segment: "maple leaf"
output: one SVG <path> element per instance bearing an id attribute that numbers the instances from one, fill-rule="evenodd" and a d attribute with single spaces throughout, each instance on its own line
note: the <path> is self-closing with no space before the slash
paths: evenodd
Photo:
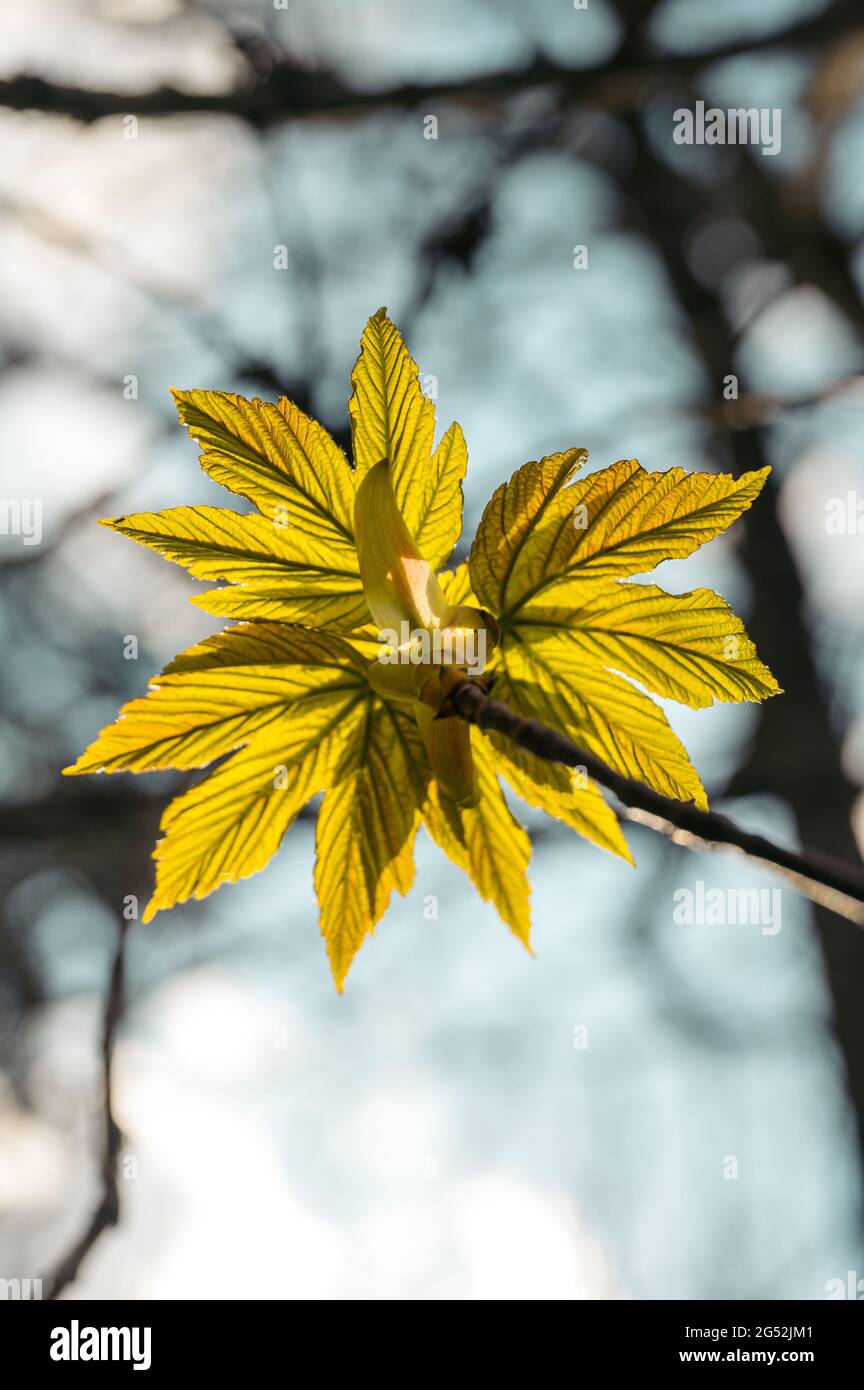
<path id="1" fill-rule="evenodd" d="M 447 677 L 474 669 L 465 653 L 483 651 L 498 697 L 520 714 L 542 719 L 615 768 L 671 797 L 707 804 L 698 775 L 651 693 L 699 707 L 719 701 L 761 700 L 779 690 L 735 614 L 708 589 L 677 596 L 628 578 L 690 552 L 728 526 L 758 495 L 768 469 L 736 479 L 721 474 L 647 473 L 632 459 L 576 481 L 587 454 L 576 449 L 527 464 L 497 489 L 483 515 L 467 564 L 442 570 L 460 535 L 466 445 L 458 424 L 434 444 L 435 413 L 398 331 L 381 309 L 366 326 L 351 381 L 352 466 L 324 428 L 285 399 L 273 404 L 213 390 L 174 391 L 180 419 L 200 446 L 203 471 L 255 508 L 252 512 L 198 505 L 123 517 L 103 523 L 188 569 L 195 578 L 228 582 L 192 599 L 208 612 L 242 621 L 179 655 L 66 772 L 71 774 L 217 767 L 167 806 L 155 852 L 156 885 L 143 919 L 263 869 L 296 815 L 320 792 L 314 877 L 321 926 L 337 988 L 395 892 L 406 894 L 413 883 L 413 842 L 420 824 L 528 947 L 530 841 L 509 808 L 500 782 L 604 849 L 633 862 L 616 815 L 592 781 L 446 714 Z"/>

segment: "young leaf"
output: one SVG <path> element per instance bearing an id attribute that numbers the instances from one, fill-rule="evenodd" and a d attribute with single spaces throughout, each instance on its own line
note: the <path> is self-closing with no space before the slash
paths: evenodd
<path id="1" fill-rule="evenodd" d="M 700 708 L 714 701 L 760 700 L 779 691 L 778 683 L 758 659 L 744 628 L 722 599 L 705 589 L 675 598 L 654 586 L 625 584 L 615 576 L 641 572 L 666 559 L 682 558 L 729 525 L 751 503 L 763 485 L 768 469 L 736 480 L 722 474 L 646 473 L 635 460 L 621 462 L 582 481 L 572 481 L 585 453 L 574 450 L 525 465 L 497 490 L 483 515 L 469 558 L 470 580 L 477 597 L 500 621 L 499 665 L 513 709 L 557 727 L 614 768 L 668 796 L 708 805 L 699 777 L 660 708 L 619 674 L 635 678 L 650 691 Z"/>
<path id="2" fill-rule="evenodd" d="M 221 616 L 276 619 L 318 627 L 349 629 L 369 620 L 353 545 L 339 549 L 329 542 L 258 514 L 241 515 L 229 509 L 202 506 L 172 508 L 162 512 L 133 514 L 102 523 L 188 569 L 198 579 L 229 579 L 235 587 L 214 590 L 193 599 L 205 611 Z"/>
<path id="3" fill-rule="evenodd" d="M 518 795 L 530 805 L 562 821 L 588 840 L 633 864 L 633 858 L 616 816 L 597 787 L 586 776 L 559 765 L 545 762 L 498 735 L 493 733 L 489 738 L 493 748 L 496 768 Z M 519 695 L 512 687 L 505 672 L 496 682 L 495 696 L 516 711 L 519 706 Z"/>
<path id="4" fill-rule="evenodd" d="M 572 592 L 571 580 L 626 576 L 649 571 L 662 561 L 689 556 L 701 544 L 724 531 L 758 495 L 770 470 L 766 469 L 736 479 L 724 474 L 686 474 L 680 467 L 659 473 L 646 473 L 636 460 L 622 461 L 586 479 L 567 486 L 586 454 L 575 450 L 525 465 L 495 492 L 482 517 L 470 556 L 471 581 L 481 604 L 502 619 L 515 616 L 524 605 L 542 594 L 546 603 L 556 602 L 555 592 Z M 520 519 L 526 511 L 532 518 L 529 526 Z"/>
<path id="5" fill-rule="evenodd" d="M 286 827 L 305 803 L 328 784 L 339 768 L 344 745 L 356 731 L 369 697 L 362 662 L 350 646 L 334 637 L 297 628 L 261 624 L 230 629 L 178 656 L 154 682 L 148 696 L 131 702 L 67 773 L 201 767 L 230 751 L 234 755 L 214 773 L 170 804 L 161 821 L 164 836 L 155 849 L 157 887 L 143 917 L 148 922 L 156 912 L 192 897 L 203 897 L 222 883 L 246 877 L 263 867 L 277 848 Z"/>
<path id="6" fill-rule="evenodd" d="M 467 452 L 460 426 L 453 424 L 432 454 L 435 419 L 434 405 L 420 390 L 417 365 L 408 353 L 402 339 L 382 308 L 369 320 L 361 340 L 361 350 L 350 379 L 354 390 L 348 405 L 351 418 L 354 459 L 358 484 L 372 466 L 385 459 L 388 464 L 396 503 L 417 546 L 433 569 L 441 566 L 449 556 L 461 532 L 462 484 L 467 462 Z"/>
<path id="7" fill-rule="evenodd" d="M 622 677 L 599 666 L 587 667 L 566 632 L 533 644 L 522 640 L 520 629 L 505 636 L 501 659 L 515 711 L 527 717 L 534 717 L 558 729 L 622 774 L 648 784 L 664 795 L 695 803 L 701 808 L 707 808 L 707 799 L 698 775 L 679 739 L 673 732 L 661 708 Z"/>
<path id="8" fill-rule="evenodd" d="M 362 724 L 345 759 L 340 780 L 325 794 L 318 818 L 316 838 L 315 886 L 320 908 L 320 923 L 337 989 L 341 992 L 347 972 L 363 941 L 383 915 L 393 889 L 403 895 L 409 891 L 414 878 L 413 843 L 427 786 L 421 742 L 410 719 L 383 702 L 369 701 Z"/>
<path id="9" fill-rule="evenodd" d="M 499 486 L 488 503 L 472 545 L 469 564 L 471 585 L 481 604 L 497 616 L 505 616 L 520 596 L 547 577 L 544 559 L 535 546 L 526 556 L 526 547 L 560 491 L 587 459 L 585 449 L 573 449 L 525 465 L 515 472 L 509 482 Z"/>
<path id="10" fill-rule="evenodd" d="M 142 918 L 146 923 L 158 912 L 193 897 L 201 899 L 225 882 L 235 882 L 262 869 L 277 850 L 284 832 L 306 803 L 330 783 L 363 719 L 366 702 L 364 690 L 358 685 L 352 690 L 327 688 L 310 691 L 291 705 L 290 716 L 251 736 L 249 743 L 206 779 L 170 803 L 160 823 L 163 835 L 154 852 L 157 867 L 155 891 Z"/>
<path id="11" fill-rule="evenodd" d="M 471 731 L 472 746 L 480 793 L 477 806 L 460 809 L 435 780 L 430 782 L 423 810 L 424 823 L 431 837 L 451 860 L 468 875 L 483 898 L 495 906 L 501 918 L 526 948 L 530 948 L 530 892 L 526 872 L 531 852 L 530 840 L 508 808 L 497 780 L 493 755 L 479 732 Z"/>
<path id="12" fill-rule="evenodd" d="M 651 692 L 697 708 L 709 706 L 715 699 L 727 702 L 764 699 L 778 691 L 777 681 L 759 659 L 741 621 L 720 597 L 707 588 L 673 596 L 653 585 L 602 582 L 595 586 L 574 579 L 568 591 L 564 586 L 554 588 L 557 606 L 544 607 L 535 599 L 521 611 L 519 629 L 536 647 L 557 634 L 567 633 L 575 654 L 586 665 L 608 666 L 631 677 Z"/>
<path id="13" fill-rule="evenodd" d="M 199 768 L 245 743 L 260 729 L 275 725 L 278 738 L 296 701 L 309 693 L 327 689 L 353 699 L 366 692 L 362 661 L 349 645 L 328 634 L 273 624 L 257 624 L 228 629 L 179 655 L 153 680 L 148 695 L 123 706 L 116 721 L 108 726 L 65 774 Z"/>
<path id="14" fill-rule="evenodd" d="M 340 991 L 353 957 L 382 916 L 393 891 L 406 894 L 413 880 L 413 841 L 421 816 L 430 834 L 527 947 L 529 938 L 528 837 L 506 806 L 499 775 L 524 799 L 601 847 L 632 862 L 618 819 L 595 785 L 449 715 L 445 694 L 468 660 L 440 653 L 440 639 L 483 639 L 493 692 L 520 716 L 540 718 L 618 770 L 672 796 L 705 805 L 705 793 L 684 748 L 647 691 L 689 704 L 762 699 L 779 690 L 736 616 L 708 589 L 674 597 L 656 586 L 620 582 L 665 560 L 683 557 L 728 526 L 756 498 L 768 470 L 735 479 L 719 474 L 647 473 L 633 459 L 578 480 L 586 451 L 573 449 L 527 464 L 498 488 L 485 511 L 467 563 L 438 573 L 460 534 L 466 449 L 458 424 L 434 447 L 434 411 L 398 332 L 381 309 L 366 325 L 352 379 L 353 470 L 323 427 L 283 398 L 277 405 L 216 391 L 175 391 L 179 416 L 201 448 L 204 472 L 257 509 L 250 513 L 200 505 L 127 516 L 105 524 L 187 568 L 194 577 L 228 582 L 193 600 L 210 612 L 249 620 L 180 654 L 67 771 L 71 774 L 219 766 L 168 805 L 156 851 L 156 887 L 144 918 L 262 869 L 301 807 L 322 790 L 314 876 L 327 952 Z"/>
<path id="15" fill-rule="evenodd" d="M 344 561 L 350 555 L 353 538 L 354 477 L 347 460 L 325 429 L 283 397 L 276 406 L 259 400 L 249 402 L 230 392 L 173 390 L 180 421 L 187 426 L 190 437 L 202 444 L 201 467 L 213 480 L 253 503 L 266 517 L 279 519 L 286 530 L 289 522 L 315 541 L 322 552 L 331 546 L 334 560 Z"/>

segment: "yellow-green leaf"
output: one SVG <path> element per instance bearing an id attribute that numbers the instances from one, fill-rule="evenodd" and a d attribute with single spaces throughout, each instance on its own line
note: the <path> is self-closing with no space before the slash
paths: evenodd
<path id="1" fill-rule="evenodd" d="M 523 593 L 544 577 L 544 558 L 535 552 L 528 564 L 525 557 L 526 546 L 556 497 L 588 458 L 585 449 L 573 449 L 526 464 L 515 472 L 509 481 L 498 487 L 486 507 L 471 548 L 469 563 L 471 584 L 479 602 L 496 616 L 504 616 Z"/>
<path id="2" fill-rule="evenodd" d="M 529 804 L 560 820 L 597 845 L 633 864 L 633 858 L 617 817 L 595 784 L 583 773 L 536 757 L 511 741 L 495 733 L 489 735 L 497 769 L 517 794 Z M 518 696 L 511 690 L 507 677 L 503 674 L 496 683 L 495 697 L 515 709 L 518 704 Z"/>
<path id="3" fill-rule="evenodd" d="M 714 699 L 727 702 L 759 701 L 779 692 L 779 686 L 768 668 L 760 661 L 742 623 L 722 598 L 706 588 L 674 596 L 655 586 L 608 581 L 590 585 L 576 576 L 569 584 L 555 585 L 555 607 L 536 600 L 520 611 L 518 628 L 524 640 L 537 644 L 563 633 L 587 665 L 607 666 L 638 680 L 648 690 L 696 708 L 709 706 Z"/>
<path id="4" fill-rule="evenodd" d="M 438 575 L 438 582 L 444 594 L 448 604 L 452 607 L 459 605 L 479 606 L 477 598 L 472 589 L 468 563 L 464 561 L 453 570 L 443 570 Z"/>
<path id="5" fill-rule="evenodd" d="M 769 468 L 736 479 L 724 474 L 688 473 L 679 468 L 649 474 L 634 460 L 621 461 L 602 471 L 566 486 L 572 474 L 562 464 L 557 470 L 549 467 L 549 460 L 526 465 L 494 497 L 485 512 L 470 557 L 472 581 L 481 602 L 499 617 L 512 619 L 530 601 L 543 594 L 545 603 L 555 604 L 555 588 L 569 584 L 574 575 L 588 580 L 646 572 L 665 560 L 684 558 L 706 541 L 721 533 L 749 506 L 763 487 Z M 509 518 L 527 508 L 534 519 L 527 531 Z M 504 531 L 503 558 L 495 559 L 495 536 Z"/>
<path id="6" fill-rule="evenodd" d="M 369 319 L 362 335 L 360 352 L 351 376 L 353 392 L 349 401 L 355 470 L 359 482 L 371 467 L 383 459 L 390 464 L 395 490 L 400 501 L 412 479 L 419 480 L 431 457 L 434 429 L 434 405 L 420 390 L 417 365 L 410 356 L 399 333 L 382 308 Z"/>
<path id="7" fill-rule="evenodd" d="M 600 668 L 587 667 L 567 633 L 550 637 L 538 645 L 521 641 L 518 632 L 505 649 L 503 664 L 509 682 L 508 689 L 517 713 L 538 719 L 567 734 L 573 741 L 625 775 L 646 783 L 662 794 L 707 807 L 707 799 L 696 770 L 660 708 L 652 700 L 620 676 Z"/>
<path id="8" fill-rule="evenodd" d="M 412 719 L 378 700 L 370 701 L 364 721 L 344 761 L 341 778 L 324 796 L 316 829 L 315 885 L 320 911 L 320 924 L 337 989 L 341 991 L 354 956 L 383 914 L 393 890 L 405 895 L 414 879 L 413 843 L 425 794 L 422 745 Z"/>
<path id="9" fill-rule="evenodd" d="M 153 681 L 148 695 L 125 704 L 116 721 L 107 727 L 66 773 L 137 771 L 201 767 L 246 742 L 261 729 L 269 728 L 277 738 L 285 737 L 296 701 L 311 691 L 327 691 L 353 701 L 367 693 L 362 661 L 349 645 L 330 635 L 283 626 L 261 624 L 230 629 L 182 653 Z"/>
<path id="10" fill-rule="evenodd" d="M 355 510 L 355 530 L 361 577 L 368 607 L 374 621 L 379 627 L 398 631 L 401 623 L 407 622 L 412 629 L 440 627 L 446 619 L 449 610 L 432 568 L 413 539 L 397 506 L 388 463 L 383 459 L 367 471 L 358 489 Z"/>
<path id="11" fill-rule="evenodd" d="M 203 470 L 217 482 L 254 503 L 263 514 L 281 521 L 284 527 L 298 527 L 320 547 L 332 546 L 334 563 L 342 565 L 353 544 L 352 530 L 354 479 L 346 458 L 324 428 L 284 397 L 277 405 L 259 400 L 248 401 L 233 393 L 199 390 L 183 391 L 173 390 L 180 419 L 202 447 L 201 462 Z"/>
<path id="12" fill-rule="evenodd" d="M 247 878 L 264 867 L 279 847 L 283 834 L 304 805 L 336 776 L 345 747 L 355 735 L 364 715 L 365 700 L 359 690 L 325 688 L 307 693 L 291 705 L 290 716 L 254 734 L 247 745 L 201 783 L 171 802 L 160 823 L 163 834 L 154 851 L 157 869 L 155 890 L 142 918 L 146 923 L 161 911 L 191 898 L 203 898 L 224 883 Z"/>
<path id="13" fill-rule="evenodd" d="M 354 462 L 358 483 L 377 462 L 388 461 L 395 498 L 410 534 L 429 563 L 436 568 L 447 559 L 461 531 L 462 492 L 461 486 L 468 457 L 460 426 L 451 426 L 432 455 L 435 420 L 434 404 L 421 392 L 417 366 L 409 354 L 400 335 L 382 308 L 368 321 L 361 340 L 361 350 L 351 377 L 353 392 L 348 404 L 352 428 Z"/>
<path id="14" fill-rule="evenodd" d="M 428 471 L 424 476 L 425 486 L 415 500 L 410 483 L 404 490 L 403 504 L 406 508 L 407 519 L 420 548 L 432 567 L 436 569 L 448 560 L 460 536 L 462 520 L 462 483 L 467 469 L 467 449 L 463 433 L 458 423 L 454 422 L 443 436 L 433 454 Z"/>
<path id="15" fill-rule="evenodd" d="M 661 472 L 646 472 L 636 460 L 622 461 L 574 485 L 574 504 L 585 508 L 586 525 L 574 525 L 564 532 L 561 547 L 548 550 L 551 566 L 557 567 L 559 556 L 568 556 L 561 568 L 569 572 L 578 571 L 593 579 L 606 575 L 624 576 L 647 572 L 663 561 L 687 557 L 707 541 L 721 534 L 750 506 L 765 484 L 770 467 L 735 478 L 723 473 L 689 473 L 677 467 Z"/>
<path id="16" fill-rule="evenodd" d="M 481 896 L 494 905 L 499 915 L 523 944 L 530 949 L 530 888 L 526 872 L 531 852 L 530 840 L 508 808 L 497 779 L 493 751 L 479 730 L 471 730 L 472 751 L 480 792 L 478 805 L 467 809 L 456 806 L 435 781 L 430 782 L 422 817 L 430 836 L 456 865 L 468 874 Z"/>
<path id="17" fill-rule="evenodd" d="M 345 550 L 344 558 L 335 558 L 331 543 L 256 513 L 242 514 L 223 508 L 202 506 L 171 508 L 161 512 L 132 514 L 102 523 L 183 566 L 197 579 L 227 579 L 238 587 L 195 596 L 194 602 L 206 611 L 223 616 L 271 619 L 339 628 L 357 627 L 369 618 L 354 550 Z"/>

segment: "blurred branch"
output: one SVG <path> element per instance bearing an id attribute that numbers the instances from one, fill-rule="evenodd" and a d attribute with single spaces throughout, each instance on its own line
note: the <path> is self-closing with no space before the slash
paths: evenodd
<path id="1" fill-rule="evenodd" d="M 104 1009 L 101 1054 L 104 1095 L 103 1108 L 104 1135 L 101 1168 L 101 1197 L 85 1231 L 45 1280 L 46 1299 L 56 1300 L 64 1288 L 74 1281 L 85 1258 L 104 1232 L 118 1223 L 120 1211 L 120 1200 L 117 1169 L 122 1141 L 122 1134 L 113 1114 L 112 1062 L 116 1029 L 124 1010 L 125 943 L 128 923 L 122 917 L 118 925 L 115 951 Z"/>
<path id="2" fill-rule="evenodd" d="M 118 784 L 108 787 L 70 786 L 71 778 L 61 778 L 58 786 L 26 802 L 0 806 L 0 842 L 11 843 L 57 841 L 65 858 L 78 864 L 82 853 L 88 852 L 98 858 L 109 846 L 116 865 L 119 848 L 133 837 L 142 840 L 155 839 L 161 812 L 170 800 L 195 783 L 195 776 L 178 777 L 176 786 L 169 792 L 148 792 L 131 785 L 132 774 L 124 774 Z M 304 806 L 296 815 L 299 820 L 311 819 L 314 813 Z"/>
<path id="3" fill-rule="evenodd" d="M 13 570 L 20 570 L 35 564 L 42 564 L 72 537 L 78 534 L 81 526 L 94 520 L 109 507 L 117 489 L 113 488 L 109 490 L 102 490 L 68 513 L 52 535 L 38 545 L 31 548 L 18 550 L 13 555 L 0 557 L 0 580 Z"/>
<path id="4" fill-rule="evenodd" d="M 193 329 L 204 347 L 226 360 L 235 375 L 279 396 L 286 394 L 303 409 L 311 405 L 307 381 L 284 381 L 272 363 L 250 353 L 233 341 L 225 321 L 202 311 L 194 298 L 179 281 L 166 280 L 126 247 L 111 239 L 109 235 L 95 236 L 46 209 L 0 194 L 0 214 L 13 219 L 30 234 L 100 269 L 120 284 L 145 297 L 152 307 L 180 322 Z M 26 556 L 19 563 L 38 561 L 47 553 L 43 544 L 33 556 Z M 71 522 L 85 519 L 86 506 Z M 174 414 L 171 410 L 170 430 L 175 428 Z M 116 382 L 104 381 L 100 384 L 116 386 Z M 91 505 L 101 505 L 101 498 Z"/>
<path id="5" fill-rule="evenodd" d="M 622 175 L 611 171 L 628 201 L 629 222 L 657 251 L 682 314 L 682 321 L 710 382 L 718 384 L 733 370 L 746 394 L 747 386 L 738 353 L 739 326 L 733 319 L 719 279 L 708 284 L 696 274 L 688 253 L 687 230 L 731 213 L 754 231 L 763 256 L 781 263 L 794 282 L 815 285 L 841 311 L 860 341 L 864 340 L 864 308 L 850 250 L 827 223 L 819 197 L 801 198 L 801 189 L 766 172 L 750 152 L 738 147 L 720 147 L 717 178 L 704 180 L 686 176 L 684 167 L 663 156 L 640 114 L 634 111 L 622 121 L 632 141 L 630 165 Z M 768 788 L 793 806 L 802 842 L 823 847 L 855 864 L 859 856 L 850 821 L 855 793 L 840 761 L 839 736 L 828 709 L 829 696 L 812 649 L 802 579 L 778 515 L 776 482 L 771 478 L 761 504 L 744 517 L 740 554 L 753 583 L 749 628 L 767 664 L 782 671 L 787 695 L 771 718 L 760 717 L 746 763 L 733 778 L 730 791 L 742 794 Z M 827 910 L 817 903 L 815 919 L 833 1005 L 832 1030 L 842 1057 L 861 1152 L 864 1156 L 864 1015 L 860 1003 L 864 979 L 864 954 L 854 933 L 837 932 Z M 740 473 L 759 469 L 769 460 L 763 422 L 741 429 L 713 428 L 706 443 L 722 467 Z M 706 96 L 692 79 L 681 86 L 682 105 Z M 838 0 L 823 18 L 849 18 L 853 7 Z M 639 44 L 626 37 L 618 53 L 622 62 Z M 626 0 L 615 6 L 626 21 Z M 858 1212 L 859 1230 L 864 1202 Z"/>
<path id="6" fill-rule="evenodd" d="M 739 432 L 757 429 L 795 411 L 831 404 L 861 409 L 864 402 L 864 375 L 853 375 L 829 383 L 818 389 L 796 397 L 784 397 L 768 392 L 746 392 L 733 399 L 698 403 L 683 413 L 708 421 L 717 428 Z M 655 413 L 665 419 L 669 417 L 669 406 L 665 404 L 644 413 L 649 417 Z"/>
<path id="7" fill-rule="evenodd" d="M 366 91 L 355 90 L 335 71 L 313 70 L 283 58 L 254 76 L 245 87 L 224 92 L 196 93 L 165 87 L 152 91 L 127 93 L 69 87 L 26 74 L 0 82 L 0 106 L 68 116 L 87 123 L 110 115 L 169 116 L 197 113 L 216 113 L 237 117 L 260 129 L 294 118 L 323 115 L 337 116 L 390 107 L 415 108 L 431 101 L 452 100 L 473 104 L 488 98 L 495 100 L 521 94 L 527 87 L 557 87 L 580 101 L 610 110 L 630 110 L 645 98 L 647 91 L 674 78 L 686 77 L 725 59 L 776 48 L 804 50 L 861 29 L 861 17 L 850 4 L 838 3 L 816 16 L 810 16 L 780 31 L 758 36 L 746 36 L 694 53 L 661 53 L 643 41 L 623 61 L 620 52 L 604 62 L 584 68 L 568 67 L 540 57 L 524 68 L 435 84 L 409 83 Z"/>
<path id="8" fill-rule="evenodd" d="M 864 871 L 813 851 L 793 852 L 761 836 L 749 833 L 724 815 L 698 810 L 693 804 L 665 797 L 644 784 L 620 774 L 562 734 L 539 721 L 518 716 L 503 703 L 490 697 L 481 686 L 464 677 L 453 682 L 446 704 L 461 717 L 486 732 L 491 731 L 504 735 L 522 748 L 541 759 L 584 770 L 588 776 L 614 794 L 625 808 L 624 817 L 665 835 L 675 843 L 697 851 L 719 847 L 735 850 L 781 874 L 790 886 L 814 902 L 859 925 L 864 925 Z"/>

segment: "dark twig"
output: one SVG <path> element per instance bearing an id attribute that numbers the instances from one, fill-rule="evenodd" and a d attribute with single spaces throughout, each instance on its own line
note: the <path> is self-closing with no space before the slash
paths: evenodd
<path id="1" fill-rule="evenodd" d="M 120 1199 L 117 1168 L 123 1136 L 113 1113 L 112 1062 L 116 1029 L 124 1009 L 125 942 L 128 923 L 121 917 L 104 1010 L 101 1054 L 104 1092 L 103 1107 L 103 1151 L 101 1169 L 101 1198 L 85 1231 L 61 1260 L 45 1282 L 45 1297 L 50 1300 L 58 1298 L 63 1289 L 75 1280 L 82 1262 L 105 1230 L 117 1225 L 120 1209 Z"/>
<path id="2" fill-rule="evenodd" d="M 0 80 L 0 107 L 69 116 L 87 123 L 110 115 L 171 116 L 203 112 L 237 117 L 260 129 L 314 116 L 351 117 L 380 108 L 427 109 L 429 100 L 446 100 L 472 107 L 485 100 L 498 101 L 537 87 L 553 87 L 581 102 L 616 111 L 639 108 L 648 93 L 675 78 L 682 80 L 726 59 L 765 50 L 804 51 L 858 32 L 862 23 L 854 5 L 838 4 L 827 11 L 798 21 L 779 32 L 743 36 L 696 53 L 666 53 L 643 45 L 623 62 L 620 53 L 589 67 L 569 67 L 539 56 L 523 68 L 428 84 L 419 82 L 368 90 L 352 88 L 337 72 L 300 67 L 289 58 L 276 58 L 239 87 L 229 91 L 189 92 L 166 87 L 145 92 L 120 92 L 69 87 L 26 73 Z"/>
<path id="3" fill-rule="evenodd" d="M 864 925 L 864 871 L 812 850 L 799 853 L 777 845 L 763 836 L 747 832 L 726 816 L 697 809 L 694 805 L 663 796 L 642 783 L 622 775 L 560 733 L 534 719 L 520 717 L 507 706 L 489 696 L 480 685 L 465 678 L 454 683 L 449 692 L 447 706 L 468 722 L 477 725 L 482 731 L 501 734 L 539 758 L 581 769 L 600 785 L 611 791 L 624 807 L 624 817 L 644 825 L 689 848 L 699 850 L 720 847 L 735 850 L 783 875 L 792 887 L 816 903 L 860 925 Z"/>

